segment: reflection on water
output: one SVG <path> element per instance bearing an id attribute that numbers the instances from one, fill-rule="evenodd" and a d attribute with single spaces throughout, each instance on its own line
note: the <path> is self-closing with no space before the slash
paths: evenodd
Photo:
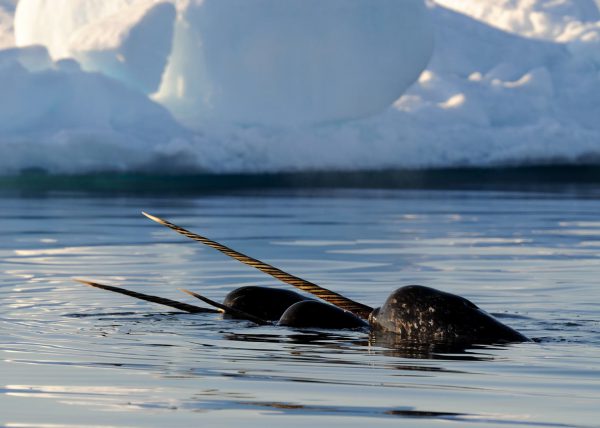
<path id="1" fill-rule="evenodd" d="M 456 343 L 441 342 L 425 343 L 412 341 L 401 338 L 396 334 L 379 331 L 375 331 L 369 334 L 369 345 L 381 347 L 384 355 L 397 357 L 417 359 L 430 359 L 459 360 L 472 361 L 489 359 L 494 357 L 485 354 L 485 349 L 490 349 L 490 346 L 476 345 L 468 345 Z M 476 350 L 482 350 L 481 354 Z M 497 347 L 494 349 L 502 349 Z"/>
<path id="2" fill-rule="evenodd" d="M 330 350 L 336 350 L 340 352 L 357 349 L 357 347 L 365 347 L 370 354 L 378 353 L 388 356 L 416 359 L 429 359 L 486 360 L 494 357 L 485 354 L 485 349 L 501 349 L 509 345 L 497 345 L 493 346 L 473 345 L 467 346 L 463 344 L 440 342 L 442 343 L 422 343 L 399 338 L 396 334 L 379 331 L 374 331 L 367 334 L 345 335 L 339 331 L 305 331 L 300 334 L 296 333 L 279 335 L 269 334 L 226 333 L 223 338 L 227 340 L 266 343 L 283 343 L 320 346 Z M 414 366 L 414 370 L 444 370 L 437 368 Z M 351 364 L 351 361 L 344 361 L 345 364 Z M 405 369 L 412 366 L 402 365 Z"/>
<path id="3" fill-rule="evenodd" d="M 378 417 L 393 416 L 397 417 L 445 419 L 458 421 L 467 416 L 471 419 L 477 415 L 469 415 L 447 412 L 421 411 L 408 408 L 394 408 L 390 409 L 375 407 L 360 407 L 328 406 L 316 406 L 278 402 L 238 402 L 235 407 L 248 408 L 256 407 L 267 409 L 272 412 L 282 414 L 293 415 L 297 414 L 312 415 L 343 414 L 354 417 Z"/>
<path id="4" fill-rule="evenodd" d="M 191 426 L 200 424 L 262 426 L 266 423 L 285 426 L 392 424 L 431 426 L 448 425 L 596 426 L 600 384 L 599 290 L 597 286 L 600 201 L 566 194 L 360 191 L 289 196 L 280 195 L 179 198 L 103 198 L 67 197 L 2 199 L 0 255 L 0 426 L 90 426 L 90 419 L 99 426 Z M 417 344 L 398 340 L 394 335 L 356 331 L 297 330 L 274 326 L 260 326 L 211 314 L 188 314 L 74 283 L 72 277 L 91 278 L 137 291 L 197 304 L 176 289 L 185 287 L 220 301 L 231 289 L 245 285 L 282 286 L 266 276 L 147 221 L 139 213 L 142 209 L 161 215 L 283 269 L 372 306 L 379 306 L 397 286 L 423 284 L 464 296 L 537 342 L 511 345 L 458 347 L 445 344 Z"/>

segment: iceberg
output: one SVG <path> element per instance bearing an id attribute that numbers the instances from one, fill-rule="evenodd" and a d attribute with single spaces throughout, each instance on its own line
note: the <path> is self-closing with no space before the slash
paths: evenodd
<path id="1" fill-rule="evenodd" d="M 11 47 L 14 45 L 14 40 L 13 19 L 12 17 L 14 13 L 15 5 L 16 0 L 0 0 L 0 49 Z"/>
<path id="2" fill-rule="evenodd" d="M 422 0 L 285 0 L 178 0 L 171 3 L 148 0 L 117 0 L 100 2 L 89 0 L 20 0 L 16 15 L 16 41 L 18 45 L 45 44 L 55 60 L 68 55 L 78 60 L 86 70 L 100 71 L 148 93 L 158 91 L 154 98 L 169 108 L 180 121 L 189 127 L 199 129 L 208 122 L 251 124 L 291 124 L 320 123 L 357 118 L 375 114 L 390 106 L 417 78 L 428 62 L 433 48 L 432 33 L 427 10 Z M 179 8 L 173 36 L 174 5 Z M 169 62 L 161 82 L 168 56 Z"/>
<path id="3" fill-rule="evenodd" d="M 246 124 L 292 124 L 321 123 L 365 117 L 385 110 L 414 82 L 427 64 L 433 48 L 432 31 L 427 11 L 422 0 L 202 0 L 195 0 L 182 8 L 176 31 L 173 53 L 160 90 L 155 99 L 167 106 L 186 125 L 196 129 L 209 121 Z"/>
<path id="4" fill-rule="evenodd" d="M 460 12 L 497 28 L 516 34 L 529 37 L 566 42 L 579 37 L 591 27 L 597 27 L 600 19 L 600 0 L 567 0 L 559 1 L 537 0 L 496 0 L 492 2 L 485 0 L 435 0 L 438 4 L 450 9 Z"/>
<path id="5" fill-rule="evenodd" d="M 160 85 L 168 57 L 171 52 L 175 18 L 175 8 L 171 3 L 152 0 L 114 0 L 101 2 L 85 0 L 69 1 L 21 0 L 18 5 L 15 21 L 16 45 L 23 46 L 39 44 L 45 45 L 54 59 L 69 57 L 76 59 L 87 71 L 99 71 L 147 94 L 156 92 Z"/>
<path id="6" fill-rule="evenodd" d="M 0 103 L 0 170 L 3 174 L 14 173 L 30 168 L 40 168 L 53 172 L 86 172 L 98 170 L 123 170 L 139 168 L 150 160 L 148 146 L 184 136 L 185 132 L 165 108 L 151 101 L 147 97 L 115 80 L 98 73 L 83 72 L 76 61 L 67 58 L 53 63 L 45 47 L 33 46 L 26 48 L 13 48 L 0 51 L 0 80 L 2 84 L 2 99 Z"/>
<path id="7" fill-rule="evenodd" d="M 599 162 L 600 154 L 600 17 L 598 0 L 429 0 L 425 3 L 414 0 L 183 0 L 163 1 L 141 0 L 20 0 L 17 7 L 16 44 L 0 51 L 0 78 L 3 83 L 0 101 L 0 175 L 39 167 L 50 172 L 139 171 L 237 173 L 387 169 Z M 0 28 L 12 28 L 13 0 L 0 0 Z M 127 46 L 134 46 L 141 57 L 124 60 Z"/>

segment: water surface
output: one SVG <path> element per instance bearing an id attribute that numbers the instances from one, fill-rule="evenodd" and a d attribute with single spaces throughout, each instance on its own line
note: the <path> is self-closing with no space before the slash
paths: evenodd
<path id="1" fill-rule="evenodd" d="M 185 426 L 212 424 L 247 426 L 362 426 L 366 425 L 592 427 L 600 422 L 600 287 L 600 201 L 599 194 L 461 191 L 320 191 L 288 193 L 280 191 L 222 196 L 140 197 L 100 197 L 50 193 L 42 197 L 6 196 L 0 199 L 0 425 L 21 427 L 128 426 Z M 159 215 L 297 275 L 372 306 L 379 306 L 391 291 L 401 285 L 421 284 L 460 294 L 536 341 L 506 346 L 476 346 L 461 351 L 421 347 L 395 347 L 357 331 L 304 331 L 275 327 L 259 327 L 209 314 L 188 314 L 74 283 L 72 277 L 81 277 L 196 304 L 177 288 L 189 288 L 220 301 L 228 291 L 243 285 L 286 286 L 211 249 L 192 242 L 140 216 L 141 209 Z"/>

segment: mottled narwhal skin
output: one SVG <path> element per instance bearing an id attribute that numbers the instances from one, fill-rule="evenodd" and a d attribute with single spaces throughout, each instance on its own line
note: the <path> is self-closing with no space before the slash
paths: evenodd
<path id="1" fill-rule="evenodd" d="M 427 287 L 415 285 L 400 288 L 393 292 L 385 302 L 383 306 L 374 310 L 369 317 L 369 321 L 373 328 L 395 333 L 402 338 L 422 342 L 453 342 L 486 343 L 520 342 L 529 340 L 525 336 L 500 322 L 468 300 L 459 296 Z"/>

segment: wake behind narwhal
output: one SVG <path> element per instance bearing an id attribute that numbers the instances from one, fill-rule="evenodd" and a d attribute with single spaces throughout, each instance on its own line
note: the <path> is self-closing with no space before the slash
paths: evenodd
<path id="1" fill-rule="evenodd" d="M 280 280 L 327 302 L 320 301 L 290 290 L 253 286 L 241 287 L 229 293 L 222 304 L 188 290 L 183 291 L 218 309 L 211 309 L 89 281 L 77 280 L 84 284 L 172 307 L 191 313 L 208 312 L 220 312 L 236 318 L 245 319 L 260 325 L 274 324 L 297 328 L 350 329 L 369 329 L 395 334 L 401 339 L 419 343 L 452 343 L 475 344 L 519 342 L 530 340 L 515 330 L 503 324 L 465 298 L 431 288 L 417 285 L 404 286 L 394 291 L 380 308 L 374 308 L 352 300 L 337 293 L 283 271 L 266 263 L 243 254 L 217 242 L 192 232 L 163 219 L 144 213 L 148 218 L 194 240 L 209 246 L 245 264 L 260 270 Z"/>

